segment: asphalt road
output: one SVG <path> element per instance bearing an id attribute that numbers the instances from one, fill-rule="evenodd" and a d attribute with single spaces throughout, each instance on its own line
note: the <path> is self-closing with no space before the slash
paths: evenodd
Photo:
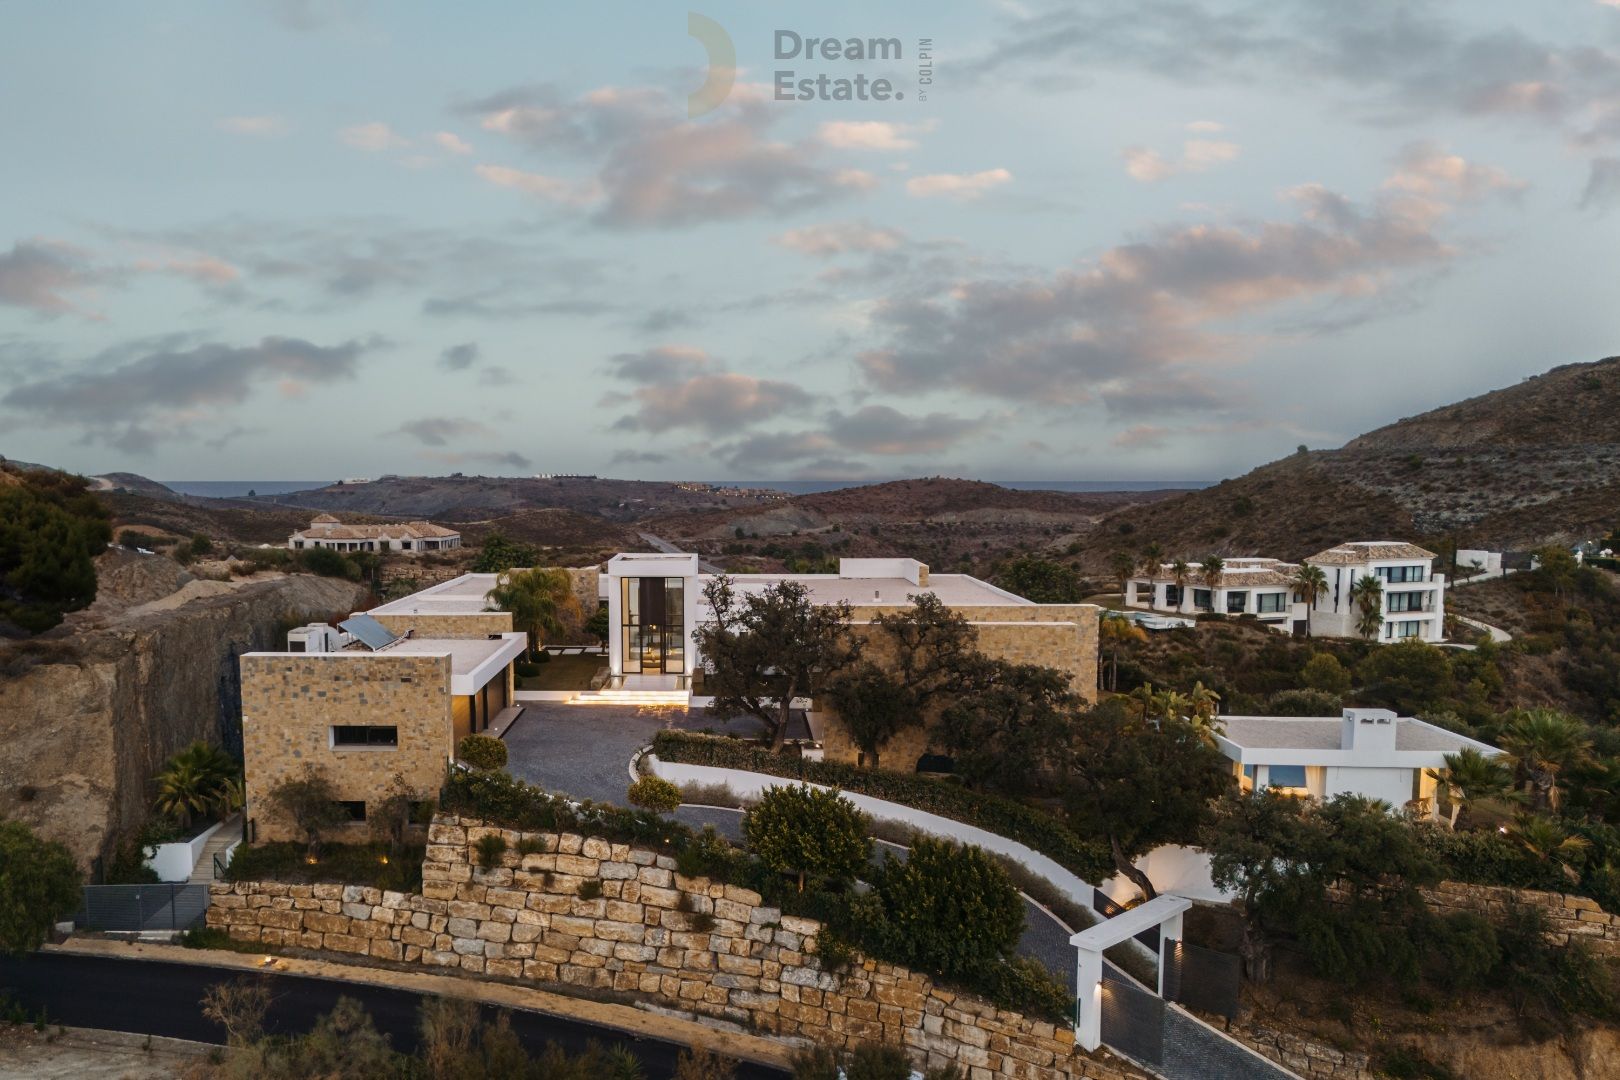
<path id="1" fill-rule="evenodd" d="M 239 972 L 209 967 L 151 961 L 36 953 L 19 959 L 0 955 L 0 996 L 19 1001 L 31 1015 L 44 1008 L 50 1023 L 155 1035 L 212 1043 L 223 1043 L 223 1031 L 202 1016 L 199 1003 L 207 986 L 239 977 Z M 276 995 L 265 1025 L 271 1033 L 292 1034 L 307 1031 L 344 996 L 358 999 L 395 1048 L 408 1051 L 417 1048 L 417 1013 L 424 996 L 414 992 L 300 976 L 266 973 Z M 680 1046 L 663 1041 L 637 1037 L 545 1013 L 511 1010 L 511 1026 L 528 1049 L 537 1052 L 550 1042 L 577 1053 L 590 1042 L 626 1044 L 644 1063 L 649 1077 L 657 1080 L 672 1077 Z M 781 1080 L 785 1072 L 745 1062 L 737 1070 L 738 1080 Z M 486 1006 L 489 1017 L 497 1010 Z"/>

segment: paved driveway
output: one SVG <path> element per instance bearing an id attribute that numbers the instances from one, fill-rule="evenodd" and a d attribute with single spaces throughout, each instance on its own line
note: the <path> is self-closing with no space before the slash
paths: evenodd
<path id="1" fill-rule="evenodd" d="M 525 713 L 505 735 L 509 753 L 508 771 L 521 779 L 576 798 L 625 804 L 629 780 L 628 763 L 636 751 L 647 745 L 658 730 L 666 728 L 701 730 L 723 726 L 700 710 L 576 704 L 525 703 Z M 1026 902 L 1026 929 L 1017 951 L 1040 961 L 1067 986 L 1073 984 L 1076 955 L 1067 940 L 1068 932 L 1035 904 Z M 740 841 L 740 815 L 730 810 L 696 806 L 679 808 L 673 816 L 695 829 L 711 823 L 723 836 Z M 879 844 L 879 859 L 885 850 L 903 857 L 903 852 L 888 844 Z"/>

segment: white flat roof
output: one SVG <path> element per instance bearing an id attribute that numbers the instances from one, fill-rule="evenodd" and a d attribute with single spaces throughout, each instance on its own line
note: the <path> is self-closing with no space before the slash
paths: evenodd
<path id="1" fill-rule="evenodd" d="M 911 603 L 911 597 L 926 593 L 936 595 L 946 606 L 1033 606 L 1033 602 L 968 575 L 930 573 L 928 585 L 922 586 L 902 577 L 846 577 L 839 575 L 793 574 L 747 574 L 730 576 L 738 592 L 757 591 L 783 581 L 793 581 L 804 585 L 812 602 L 819 605 L 847 602 L 853 606 L 905 606 Z M 713 580 L 714 575 L 703 575 L 703 581 Z"/>
<path id="2" fill-rule="evenodd" d="M 487 600 L 487 595 L 498 583 L 500 575 L 492 573 L 468 573 L 369 610 L 370 615 L 421 614 L 440 615 L 476 614 L 493 609 Z"/>
<path id="3" fill-rule="evenodd" d="M 403 638 L 378 651 L 357 647 L 327 653 L 293 653 L 265 652 L 244 654 L 250 656 L 313 658 L 329 658 L 335 661 L 366 662 L 376 658 L 399 655 L 449 657 L 451 666 L 451 694 L 458 696 L 470 696 L 488 683 L 527 648 L 527 635 L 522 632 L 510 632 L 494 638 Z"/>
<path id="4" fill-rule="evenodd" d="M 1228 757 L 1246 764 L 1299 764 L 1332 765 L 1385 764 L 1369 760 L 1369 755 L 1378 756 L 1379 751 L 1346 751 L 1342 745 L 1344 717 L 1219 716 L 1217 740 Z M 1443 755 L 1471 747 L 1490 757 L 1501 753 L 1497 748 L 1414 718 L 1396 718 L 1394 754 L 1407 756 L 1396 763 L 1439 768 Z"/>

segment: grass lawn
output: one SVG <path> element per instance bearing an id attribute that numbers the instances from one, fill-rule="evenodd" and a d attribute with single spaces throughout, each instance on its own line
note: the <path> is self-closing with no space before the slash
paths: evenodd
<path id="1" fill-rule="evenodd" d="M 586 654 L 556 655 L 548 662 L 539 665 L 539 674 L 532 677 L 519 677 L 516 683 L 518 689 L 546 691 L 587 690 L 594 675 L 607 667 L 606 656 Z"/>

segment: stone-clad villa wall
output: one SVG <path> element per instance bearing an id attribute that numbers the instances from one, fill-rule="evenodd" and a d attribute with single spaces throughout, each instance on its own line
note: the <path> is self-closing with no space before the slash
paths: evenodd
<path id="1" fill-rule="evenodd" d="M 417 638 L 483 638 L 513 631 L 512 614 L 502 611 L 476 613 L 455 615 L 424 613 L 396 613 L 375 615 L 376 620 L 392 633 L 399 636 L 411 631 Z"/>
<path id="2" fill-rule="evenodd" d="M 520 833 L 441 814 L 430 828 L 421 895 L 350 886 L 249 882 L 213 885 L 206 923 L 242 940 L 355 954 L 489 975 L 627 992 L 676 1009 L 745 1025 L 757 1031 L 844 1047 L 874 1040 L 900 1044 L 931 1066 L 958 1063 L 972 1080 L 1016 1077 L 1031 1080 L 1112 1080 L 1143 1075 L 1112 1058 L 1076 1050 L 1072 1031 L 936 987 L 927 977 L 890 964 L 857 960 L 839 974 L 823 971 L 816 956 L 820 924 L 763 905 L 754 891 L 680 875 L 670 856 L 572 834 Z M 474 867 L 469 851 L 479 838 L 495 833 L 506 838 L 509 852 L 497 868 Z M 519 857 L 517 845 L 526 838 L 545 850 Z M 585 882 L 600 883 L 600 897 L 579 897 Z"/>

